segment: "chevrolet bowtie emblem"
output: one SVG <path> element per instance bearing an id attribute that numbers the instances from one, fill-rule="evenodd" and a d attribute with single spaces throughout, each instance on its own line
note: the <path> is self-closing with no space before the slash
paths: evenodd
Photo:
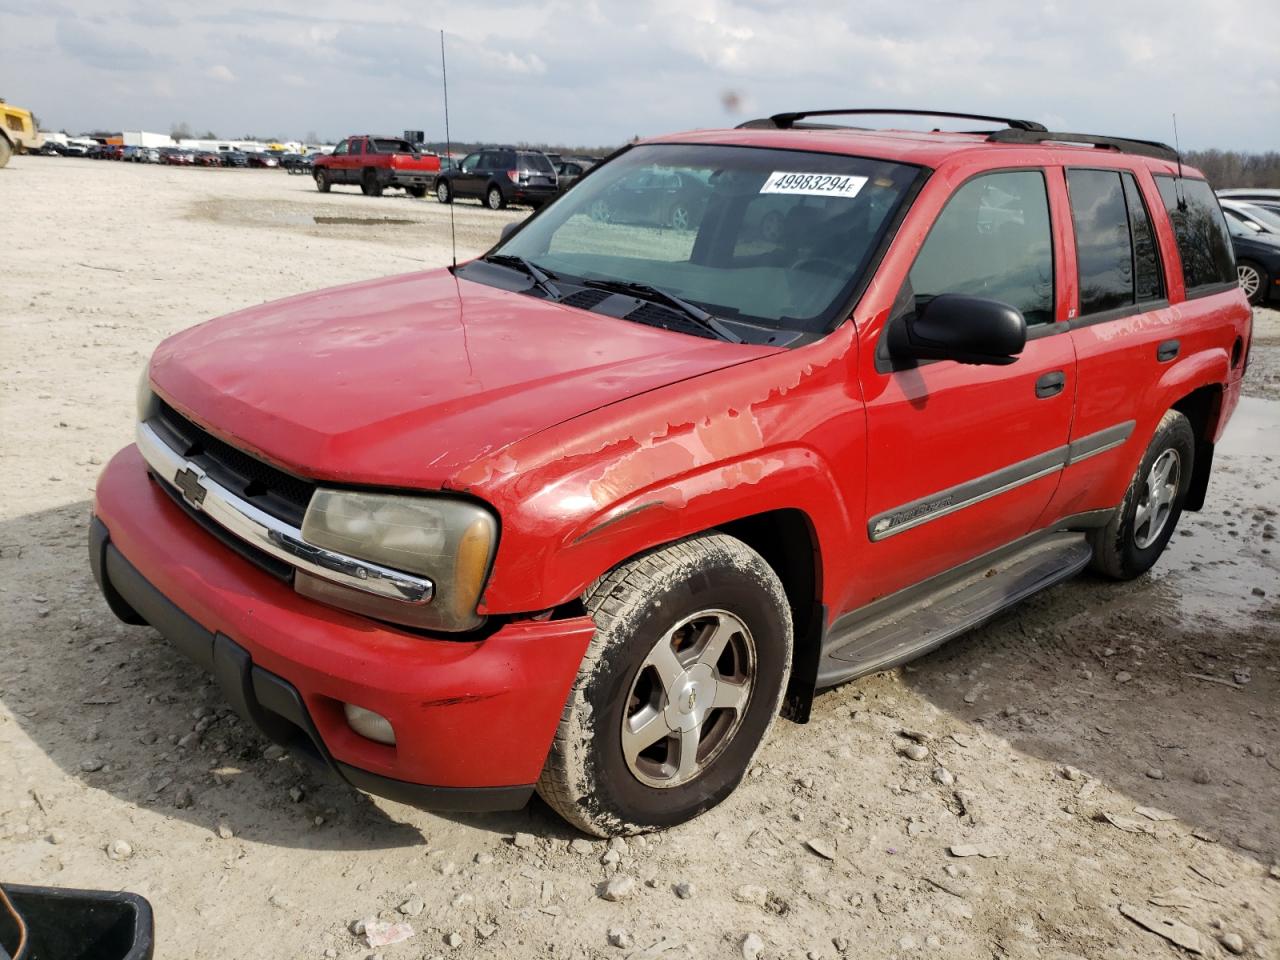
<path id="1" fill-rule="evenodd" d="M 196 509 L 200 509 L 208 490 L 202 485 L 200 476 L 194 469 L 184 468 L 177 473 L 174 478 L 174 483 L 181 492 L 187 503 Z"/>

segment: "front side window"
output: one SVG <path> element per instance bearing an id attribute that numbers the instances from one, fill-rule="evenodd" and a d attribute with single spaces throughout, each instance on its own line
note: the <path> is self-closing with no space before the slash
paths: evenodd
<path id="1" fill-rule="evenodd" d="M 1045 180 L 1040 170 L 998 172 L 975 177 L 956 190 L 936 220 L 907 278 L 917 311 L 939 294 L 960 294 L 991 299 L 1012 305 L 1020 310 L 1029 325 L 1054 321 L 1052 236 Z"/>
<path id="2" fill-rule="evenodd" d="M 1181 263 L 1185 287 L 1189 295 L 1238 281 L 1228 229 L 1216 197 L 1206 181 L 1162 175 L 1155 178 L 1160 195 L 1173 226 Z"/>
<path id="3" fill-rule="evenodd" d="M 921 171 L 912 165 L 843 155 L 722 145 L 650 144 L 632 148 L 599 168 L 493 252 L 495 257 L 521 257 L 554 276 L 562 287 L 577 281 L 617 281 L 648 285 L 679 297 L 725 321 L 754 327 L 764 341 L 772 330 L 819 334 L 847 317 L 843 310 L 876 261 L 884 236 Z"/>
<path id="4" fill-rule="evenodd" d="M 480 156 L 479 154 L 470 154 L 461 163 L 459 167 L 460 171 L 464 173 L 473 173 L 477 168 Z"/>
<path id="5" fill-rule="evenodd" d="M 344 140 L 335 147 L 333 151 L 333 155 L 338 156 L 345 155 L 349 152 L 350 142 L 346 140 Z"/>

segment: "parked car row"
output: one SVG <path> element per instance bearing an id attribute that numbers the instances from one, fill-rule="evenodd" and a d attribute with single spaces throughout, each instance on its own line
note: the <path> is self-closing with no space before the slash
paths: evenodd
<path id="1" fill-rule="evenodd" d="M 197 150 L 175 146 L 149 147 L 130 145 L 99 144 L 89 147 L 79 144 L 66 144 L 50 141 L 45 143 L 37 153 L 44 156 L 85 157 L 92 159 L 110 160 L 183 166 L 285 168 L 292 172 L 310 172 L 312 157 L 296 154 L 281 154 L 267 151 L 255 152 L 235 150 L 225 151 Z"/>
<path id="2" fill-rule="evenodd" d="M 1269 301 L 1280 304 L 1280 189 L 1238 188 L 1217 191 L 1233 245 L 1240 286 L 1252 305 L 1263 305 Z"/>

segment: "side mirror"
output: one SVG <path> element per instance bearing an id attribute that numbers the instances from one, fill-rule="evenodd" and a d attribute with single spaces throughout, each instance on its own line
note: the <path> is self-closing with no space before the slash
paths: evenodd
<path id="1" fill-rule="evenodd" d="M 917 314 L 905 318 L 905 337 L 899 337 L 898 352 L 913 359 L 946 359 L 968 364 L 1008 365 L 1014 362 L 1026 345 L 1026 322 L 1020 311 L 1012 306 L 996 300 L 955 294 L 934 296 Z"/>
<path id="2" fill-rule="evenodd" d="M 512 221 L 503 225 L 500 232 L 500 242 L 506 240 L 518 229 L 521 224 L 521 221 Z"/>

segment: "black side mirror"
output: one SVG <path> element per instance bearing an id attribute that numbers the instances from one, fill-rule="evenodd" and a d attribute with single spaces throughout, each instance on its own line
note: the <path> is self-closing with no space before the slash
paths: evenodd
<path id="1" fill-rule="evenodd" d="M 500 232 L 500 242 L 507 240 L 521 225 L 521 221 L 512 221 L 503 225 Z"/>
<path id="2" fill-rule="evenodd" d="M 898 337 L 894 352 L 913 359 L 947 359 L 966 364 L 1008 365 L 1014 362 L 1026 345 L 1026 322 L 1018 308 L 996 300 L 955 294 L 934 296 L 918 313 L 905 318 L 904 336 Z"/>

